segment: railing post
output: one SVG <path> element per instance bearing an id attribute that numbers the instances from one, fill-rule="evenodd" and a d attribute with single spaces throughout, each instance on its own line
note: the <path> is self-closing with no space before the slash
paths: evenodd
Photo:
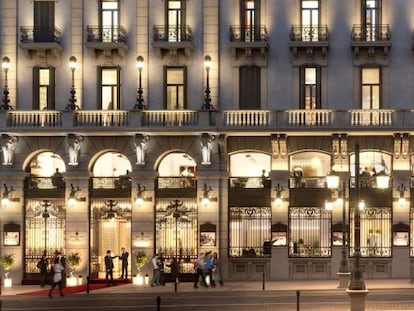
<path id="1" fill-rule="evenodd" d="M 264 292 L 265 288 L 265 274 L 263 271 L 262 276 L 262 289 Z"/>
<path id="2" fill-rule="evenodd" d="M 90 289 L 89 287 L 90 281 L 90 277 L 88 274 L 87 278 L 86 291 L 86 293 L 89 293 Z"/>
<path id="3" fill-rule="evenodd" d="M 298 289 L 296 292 L 297 307 L 297 311 L 300 311 L 300 292 Z"/>
<path id="4" fill-rule="evenodd" d="M 162 297 L 158 296 L 156 298 L 157 307 L 157 311 L 158 311 L 162 310 L 160 308 L 161 302 L 161 298 Z"/>

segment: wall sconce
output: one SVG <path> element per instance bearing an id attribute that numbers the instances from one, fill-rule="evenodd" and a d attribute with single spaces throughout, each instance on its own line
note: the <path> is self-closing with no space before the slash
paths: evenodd
<path id="1" fill-rule="evenodd" d="M 77 201 L 86 201 L 86 198 L 84 197 L 79 197 L 78 193 L 81 191 L 80 187 L 78 186 L 75 188 L 72 183 L 71 185 L 71 189 L 69 195 L 68 202 L 69 206 L 73 206 L 75 205 Z"/>
<path id="2" fill-rule="evenodd" d="M 152 198 L 148 196 L 145 195 L 146 190 L 145 186 L 141 186 L 139 183 L 137 186 L 137 196 L 135 200 L 135 204 L 140 207 L 141 207 L 145 200 L 146 201 L 152 201 Z"/>
<path id="3" fill-rule="evenodd" d="M 406 188 L 405 188 L 404 184 L 402 184 L 397 188 L 399 192 L 399 200 L 398 200 L 400 207 L 402 207 L 406 204 L 405 193 Z"/>
<path id="4" fill-rule="evenodd" d="M 282 203 L 283 202 L 282 197 L 282 191 L 284 191 L 284 188 L 278 184 L 277 185 L 275 188 L 276 195 L 274 199 L 274 203 L 278 206 L 280 206 Z"/>
<path id="5" fill-rule="evenodd" d="M 211 197 L 210 194 L 212 192 L 212 188 L 211 186 L 207 186 L 207 184 L 205 183 L 202 190 L 203 192 L 203 194 L 201 198 L 200 199 L 201 204 L 205 207 L 207 207 L 211 200 L 212 201 L 217 201 L 217 197 Z"/>
<path id="6" fill-rule="evenodd" d="M 150 246 L 150 240 L 145 237 L 144 232 L 141 232 L 141 236 L 140 237 L 136 237 L 136 240 L 134 242 L 134 246 L 137 247 L 142 248 L 146 248 Z"/>
<path id="7" fill-rule="evenodd" d="M 10 190 L 5 183 L 4 185 L 4 189 L 1 200 L 1 204 L 2 206 L 6 206 L 11 202 L 19 202 L 20 200 L 20 198 L 15 197 L 15 191 L 13 187 L 11 186 L 10 185 Z"/>
<path id="8" fill-rule="evenodd" d="M 339 174 L 338 176 L 335 172 L 331 172 L 327 174 L 326 179 L 327 183 L 327 187 L 330 189 L 338 189 L 339 185 Z"/>
<path id="9" fill-rule="evenodd" d="M 376 175 L 376 178 L 377 188 L 382 189 L 387 189 L 389 186 L 389 177 L 383 170 Z"/>
<path id="10" fill-rule="evenodd" d="M 361 210 L 365 209 L 365 204 L 364 200 L 361 200 L 358 204 L 359 210 Z"/>
<path id="11" fill-rule="evenodd" d="M 329 211 L 332 211 L 333 209 L 333 203 L 332 201 L 326 200 L 325 203 L 325 209 Z"/>

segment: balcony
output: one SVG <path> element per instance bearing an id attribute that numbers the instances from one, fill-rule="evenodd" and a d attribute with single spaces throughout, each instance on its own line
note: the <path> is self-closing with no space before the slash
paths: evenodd
<path id="1" fill-rule="evenodd" d="M 0 111 L 0 130 L 4 132 L 12 131 L 16 133 L 30 133 L 34 135 L 46 132 L 59 132 L 66 131 L 71 132 L 84 131 L 98 135 L 104 135 L 109 132 L 118 131 L 130 132 L 135 131 L 149 131 L 168 134 L 174 133 L 179 134 L 189 131 L 206 132 L 215 131 L 249 133 L 264 133 L 285 131 L 308 132 L 335 131 L 364 131 L 368 133 L 378 131 L 400 132 L 402 127 L 407 131 L 414 131 L 414 110 L 391 110 L 387 109 L 369 110 L 362 109 L 338 110 L 317 109 L 313 110 L 221 110 L 208 111 L 188 110 L 144 110 L 140 111 L 132 110 L 85 110 L 67 111 L 45 110 L 22 111 L 16 110 Z"/>
<path id="2" fill-rule="evenodd" d="M 192 31 L 189 25 L 178 27 L 180 26 L 170 26 L 156 25 L 153 29 L 153 40 L 152 45 L 161 59 L 167 54 L 173 58 L 177 58 L 181 52 L 184 56 L 190 58 L 194 49 L 194 45 L 192 42 Z"/>
<path id="3" fill-rule="evenodd" d="M 391 37 L 389 25 L 383 24 L 379 24 L 375 25 L 354 25 L 352 31 L 351 45 L 354 55 L 354 64 L 359 65 L 367 63 L 375 63 L 381 65 L 388 65 L 388 53 L 391 46 Z"/>
<path id="4" fill-rule="evenodd" d="M 268 37 L 267 28 L 261 25 L 257 26 L 252 25 L 250 26 L 237 26 L 231 25 L 230 30 L 229 47 L 231 51 L 234 61 L 243 56 L 245 58 L 253 58 L 266 61 L 267 57 L 268 45 Z"/>
<path id="5" fill-rule="evenodd" d="M 299 66 L 309 62 L 310 59 L 314 64 L 327 65 L 327 54 L 329 47 L 329 34 L 327 25 L 311 26 L 313 25 L 291 25 L 290 40 L 289 46 L 292 53 L 293 61 L 294 65 Z"/>
<path id="6" fill-rule="evenodd" d="M 61 53 L 63 49 L 61 42 L 61 34 L 60 30 L 56 27 L 52 29 L 39 27 L 25 27 L 20 27 L 20 40 L 19 47 L 24 50 L 25 54 L 28 59 L 32 59 L 35 55 L 36 56 L 41 59 L 46 59 L 47 55 L 49 54 L 55 58 L 56 60 L 60 61 Z"/>
<path id="7" fill-rule="evenodd" d="M 87 38 L 86 47 L 90 49 L 95 57 L 98 57 L 101 53 L 107 58 L 111 59 L 114 53 L 117 53 L 120 57 L 124 58 L 128 49 L 127 42 L 127 38 L 126 29 L 121 26 L 87 26 Z"/>

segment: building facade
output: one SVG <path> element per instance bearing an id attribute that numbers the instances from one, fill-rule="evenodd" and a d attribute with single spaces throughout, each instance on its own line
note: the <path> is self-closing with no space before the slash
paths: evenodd
<path id="1" fill-rule="evenodd" d="M 45 249 L 50 257 L 56 249 L 67 255 L 78 252 L 82 259 L 75 272 L 95 279 L 104 275 L 103 258 L 107 250 L 118 256 L 123 246 L 130 252 L 130 275 L 137 274 L 134 255 L 141 250 L 150 257 L 155 253 L 163 253 L 166 261 L 166 275 L 173 278 L 169 265 L 173 259 L 179 260 L 182 280 L 192 272 L 194 260 L 200 252 L 217 251 L 224 280 L 332 279 L 336 278 L 342 261 L 360 250 L 362 268 L 367 278 L 401 278 L 409 276 L 414 267 L 414 210 L 411 203 L 414 166 L 413 130 L 414 74 L 411 14 L 414 10 L 413 1 L 371 0 L 93 0 L 1 0 L 0 5 L 0 54 L 2 58 L 2 102 L 0 114 L 1 146 L 0 181 L 3 186 L 0 225 L 3 239 L 0 254 L 17 254 L 11 275 L 15 283 L 35 283 L 39 277 L 36 264 Z M 115 274 L 120 273 L 121 264 L 116 261 Z"/>

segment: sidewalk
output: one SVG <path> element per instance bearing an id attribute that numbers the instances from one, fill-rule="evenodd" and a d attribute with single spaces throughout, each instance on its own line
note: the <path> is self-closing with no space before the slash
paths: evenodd
<path id="1" fill-rule="evenodd" d="M 289 280 L 287 281 L 266 281 L 264 285 L 265 291 L 289 291 L 326 290 L 333 290 L 344 291 L 347 289 L 338 289 L 339 280 Z M 177 289 L 178 292 L 192 292 L 215 291 L 263 291 L 263 283 L 256 281 L 240 281 L 236 282 L 225 282 L 224 286 L 219 285 L 214 288 L 204 288 L 200 287 L 197 289 L 193 287 L 193 283 L 188 282 L 178 284 Z M 150 285 L 138 285 L 130 284 L 119 286 L 109 287 L 91 291 L 90 294 L 109 293 L 170 293 L 175 291 L 174 283 L 168 283 L 164 286 L 151 287 Z M 367 279 L 365 282 L 367 290 L 384 289 L 414 289 L 414 284 L 410 284 L 408 279 Z M 35 285 L 13 285 L 13 288 L 2 288 L 1 296 L 8 296 L 40 290 L 40 287 Z M 79 294 L 86 294 L 85 291 Z"/>

